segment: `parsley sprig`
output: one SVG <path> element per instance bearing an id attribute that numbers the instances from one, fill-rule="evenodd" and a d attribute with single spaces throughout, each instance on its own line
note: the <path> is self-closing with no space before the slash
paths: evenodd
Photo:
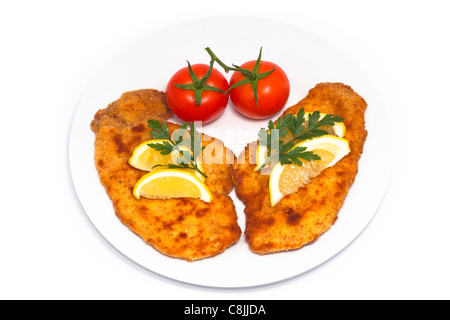
<path id="1" fill-rule="evenodd" d="M 151 143 L 147 145 L 158 151 L 163 155 L 169 155 L 174 151 L 178 151 L 178 155 L 182 155 L 177 158 L 176 163 L 164 165 L 158 164 L 153 167 L 160 167 L 162 166 L 170 168 L 189 169 L 194 169 L 207 179 L 207 176 L 200 169 L 197 162 L 198 157 L 201 153 L 203 151 L 201 134 L 197 131 L 193 122 L 183 124 L 170 135 L 170 131 L 166 122 L 153 119 L 148 120 L 148 126 L 150 129 L 150 133 L 154 139 L 161 139 L 168 140 L 161 143 Z M 187 152 L 181 149 L 182 146 L 187 147 L 192 152 Z M 187 129 L 188 125 L 190 128 L 189 132 Z"/>
<path id="2" fill-rule="evenodd" d="M 290 164 L 303 165 L 302 160 L 308 161 L 321 159 L 319 156 L 311 151 L 306 151 L 307 147 L 294 147 L 301 141 L 329 134 L 326 130 L 320 129 L 320 127 L 329 126 L 334 126 L 335 123 L 344 121 L 344 119 L 336 115 L 326 114 L 322 119 L 319 110 L 309 114 L 306 120 L 304 108 L 302 108 L 296 115 L 292 114 L 287 114 L 278 118 L 275 123 L 271 120 L 268 124 L 268 129 L 261 128 L 259 132 L 260 144 L 267 146 L 269 156 L 263 164 L 257 169 L 260 171 L 269 163 L 274 159 L 278 158 L 281 164 Z M 292 137 L 289 141 L 282 140 L 291 132 Z"/>

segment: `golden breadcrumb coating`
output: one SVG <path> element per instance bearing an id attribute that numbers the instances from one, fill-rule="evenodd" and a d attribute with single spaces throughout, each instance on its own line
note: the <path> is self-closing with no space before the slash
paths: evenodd
<path id="1" fill-rule="evenodd" d="M 303 107 L 307 112 L 318 111 L 341 116 L 346 126 L 346 132 L 345 137 L 349 142 L 351 152 L 345 157 L 332 167 L 326 169 L 304 187 L 292 194 L 283 197 L 277 205 L 271 207 L 269 192 L 269 175 L 263 175 L 254 170 L 255 166 L 254 161 L 249 161 L 249 157 L 255 157 L 248 151 L 256 149 L 247 147 L 233 167 L 233 179 L 237 196 L 242 200 L 245 206 L 246 224 L 245 235 L 252 251 L 261 254 L 265 254 L 296 249 L 313 242 L 333 225 L 335 221 L 358 171 L 358 164 L 367 134 L 364 115 L 367 105 L 364 99 L 354 92 L 350 87 L 340 83 L 322 83 L 311 89 L 305 98 L 295 105 L 287 109 L 283 114 L 291 113 L 295 114 Z"/>
<path id="2" fill-rule="evenodd" d="M 137 201 L 132 192 L 135 184 L 146 172 L 134 168 L 127 163 L 134 149 L 143 142 L 152 139 L 147 126 L 147 119 L 167 120 L 171 115 L 166 103 L 164 93 L 154 90 L 138 90 L 124 93 L 121 97 L 106 108 L 98 111 L 91 124 L 92 130 L 96 133 L 95 146 L 95 163 L 102 183 L 113 204 L 117 217 L 148 244 L 167 256 L 193 261 L 217 255 L 240 239 L 241 230 L 237 222 L 237 216 L 234 204 L 229 195 L 233 187 L 231 175 L 231 164 L 226 164 L 225 157 L 229 163 L 233 163 L 235 156 L 230 150 L 226 149 L 219 140 L 204 136 L 204 146 L 211 146 L 217 143 L 216 150 L 223 147 L 223 165 L 207 160 L 214 151 L 204 155 L 204 170 L 208 177 L 205 182 L 214 196 L 212 202 L 206 203 L 200 200 L 184 198 L 176 199 L 151 199 L 141 198 Z M 172 133 L 179 126 L 169 122 L 169 128 Z"/>

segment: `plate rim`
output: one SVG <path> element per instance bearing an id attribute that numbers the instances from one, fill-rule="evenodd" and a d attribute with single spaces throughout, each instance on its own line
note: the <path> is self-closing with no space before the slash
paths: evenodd
<path id="1" fill-rule="evenodd" d="M 168 275 L 151 269 L 132 258 L 131 258 L 110 241 L 98 227 L 88 213 L 78 191 L 76 180 L 74 176 L 73 161 L 73 149 L 74 129 L 79 113 L 80 106 L 82 105 L 87 92 L 91 89 L 91 86 L 95 83 L 96 75 L 83 93 L 82 98 L 77 106 L 72 122 L 69 135 L 69 167 L 70 175 L 74 188 L 75 194 L 84 212 L 98 233 L 114 248 L 122 255 L 145 269 L 165 278 L 188 284 L 207 287 L 224 288 L 235 288 L 252 287 L 271 284 L 297 277 L 323 264 L 335 256 L 355 241 L 368 225 L 375 216 L 383 202 L 388 192 L 393 170 L 394 159 L 389 160 L 389 173 L 381 199 L 369 220 L 359 232 L 344 246 L 329 257 L 314 266 L 296 274 L 278 279 L 273 281 L 250 285 L 236 286 L 226 286 L 210 285 L 202 283 L 197 283 Z M 195 23 L 199 21 L 210 20 L 214 18 L 198 18 L 196 19 L 190 19 L 175 23 L 159 29 L 150 33 L 146 36 L 132 44 L 139 42 L 152 35 L 166 29 L 186 24 Z M 299 29 L 312 35 L 318 37 L 323 41 L 329 43 L 327 40 L 314 34 L 309 30 L 302 29 L 301 27 L 273 19 L 269 19 L 258 17 L 252 17 L 253 19 L 261 21 L 269 21 L 284 25 L 292 28 Z M 112 59 L 105 63 L 99 71 L 100 73 L 110 62 Z M 344 52 L 330 43 L 334 47 L 346 56 Z M 240 241 L 245 240 L 244 232 L 241 237 Z M 121 224 L 115 215 L 111 216 Z M 227 16 L 219 16 L 225 19 L 230 18 Z M 241 19 L 244 17 L 232 17 L 235 19 Z M 392 141 L 390 141 L 390 149 L 392 149 Z M 380 95 L 379 99 L 384 102 Z M 392 130 L 389 123 L 390 133 Z M 166 259 L 174 259 L 168 257 Z"/>

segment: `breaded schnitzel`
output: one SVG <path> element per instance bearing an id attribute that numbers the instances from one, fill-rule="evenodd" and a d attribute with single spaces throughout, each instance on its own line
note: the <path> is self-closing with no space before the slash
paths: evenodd
<path id="1" fill-rule="evenodd" d="M 228 195 L 233 188 L 231 173 L 231 166 L 225 163 L 232 163 L 236 156 L 217 139 L 203 136 L 203 145 L 206 146 L 203 156 L 203 168 L 208 177 L 205 182 L 214 197 L 212 202 L 206 203 L 200 200 L 184 198 L 178 199 L 136 199 L 132 193 L 135 184 L 146 172 L 134 168 L 127 163 L 135 147 L 145 141 L 152 139 L 146 124 L 148 119 L 166 120 L 172 115 L 166 104 L 164 93 L 154 90 L 138 90 L 124 93 L 121 97 L 106 108 L 98 111 L 90 126 L 96 134 L 95 145 L 95 161 L 100 178 L 113 204 L 115 212 L 119 219 L 147 243 L 165 255 L 189 261 L 193 261 L 217 255 L 236 242 L 240 238 L 241 230 L 237 222 L 237 216 L 234 204 Z M 223 149 L 223 160 L 219 165 L 214 160 L 215 152 Z M 179 126 L 169 123 L 170 133 Z"/>
<path id="2" fill-rule="evenodd" d="M 245 204 L 246 224 L 245 234 L 251 250 L 260 254 L 265 254 L 296 249 L 313 242 L 333 225 L 335 221 L 358 171 L 358 164 L 367 134 L 364 115 L 367 105 L 364 99 L 357 94 L 348 86 L 338 83 L 321 83 L 309 91 L 308 95 L 297 104 L 287 109 L 283 115 L 289 113 L 296 114 L 302 107 L 307 112 L 317 111 L 342 116 L 347 129 L 344 138 L 349 141 L 351 152 L 335 165 L 326 169 L 303 188 L 299 188 L 297 192 L 283 197 L 279 203 L 272 208 L 270 201 L 269 188 L 269 175 L 263 175 L 254 170 L 255 166 L 254 161 L 249 161 L 249 157 L 255 157 L 248 151 L 256 149 L 247 147 L 240 157 L 245 157 L 245 162 L 241 158 L 233 167 L 233 179 L 237 196 Z"/>
<path id="3" fill-rule="evenodd" d="M 139 123 L 146 123 L 148 119 L 168 120 L 172 114 L 167 105 L 164 93 L 153 89 L 142 89 L 124 93 L 119 99 L 109 104 L 107 108 L 98 110 L 91 124 L 92 129 L 96 134 L 101 127 L 111 126 L 117 128 L 132 127 Z"/>

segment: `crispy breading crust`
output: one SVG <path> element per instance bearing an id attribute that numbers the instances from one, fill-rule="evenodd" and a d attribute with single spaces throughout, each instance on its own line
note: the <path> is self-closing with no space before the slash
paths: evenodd
<path id="1" fill-rule="evenodd" d="M 240 160 L 233 167 L 233 180 L 238 198 L 242 200 L 245 205 L 246 223 L 245 235 L 252 251 L 261 254 L 265 254 L 296 249 L 313 242 L 334 224 L 348 192 L 353 183 L 358 170 L 358 164 L 367 135 L 364 116 L 367 105 L 364 99 L 354 92 L 350 87 L 340 83 L 321 83 L 309 91 L 308 95 L 297 104 L 287 109 L 284 113 L 297 113 L 302 107 L 307 111 L 318 111 L 338 115 L 345 119 L 344 123 L 347 129 L 345 137 L 349 142 L 351 152 L 334 166 L 326 169 L 303 188 L 299 188 L 297 192 L 286 196 L 274 207 L 270 206 L 269 185 L 269 175 L 263 175 L 254 171 L 255 165 L 249 161 L 249 145 L 241 156 L 245 158 L 245 165 Z"/>
<path id="2" fill-rule="evenodd" d="M 91 124 L 91 128 L 96 134 L 101 127 L 110 126 L 118 128 L 134 126 L 139 123 L 146 123 L 148 119 L 168 120 L 171 116 L 171 112 L 167 105 L 166 99 L 164 93 L 154 89 L 143 89 L 124 92 L 119 99 L 109 104 L 106 108 L 98 110 Z"/>
<path id="3" fill-rule="evenodd" d="M 165 102 L 164 93 L 154 90 L 138 90 L 123 94 L 121 98 L 111 104 L 105 109 L 99 110 L 91 124 L 92 130 L 96 133 L 95 146 L 95 162 L 101 181 L 113 204 L 115 212 L 120 220 L 148 244 L 167 256 L 193 261 L 217 255 L 239 240 L 242 232 L 237 222 L 237 216 L 234 204 L 228 195 L 233 188 L 231 176 L 231 165 L 214 163 L 210 158 L 215 152 L 205 153 L 203 167 L 208 177 L 206 183 L 213 195 L 213 201 L 208 203 L 195 199 L 135 199 L 132 193 L 135 184 L 146 172 L 131 167 L 127 162 L 135 147 L 152 138 L 146 125 L 147 119 L 167 120 L 171 114 Z M 204 136 L 205 151 L 214 145 L 217 151 L 224 147 L 223 156 L 235 159 L 235 155 L 218 140 Z M 169 123 L 170 132 L 176 129 L 177 125 Z"/>

